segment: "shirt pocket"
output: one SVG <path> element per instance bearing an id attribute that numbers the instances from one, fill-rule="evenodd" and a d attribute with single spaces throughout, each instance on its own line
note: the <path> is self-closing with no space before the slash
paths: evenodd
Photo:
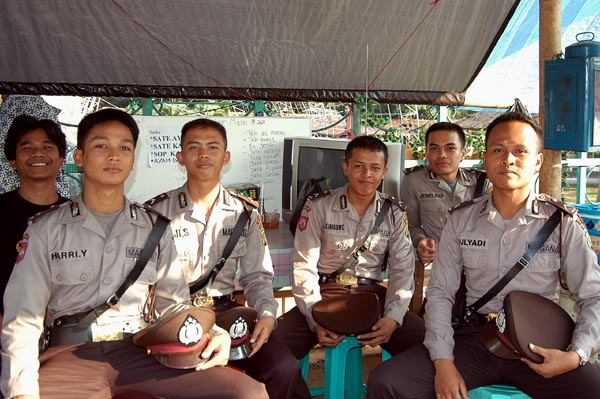
<path id="1" fill-rule="evenodd" d="M 480 249 L 463 249 L 463 264 L 466 269 L 473 269 L 477 270 L 485 268 L 487 264 L 488 251 Z"/>
<path id="2" fill-rule="evenodd" d="M 91 260 L 72 260 L 74 261 L 58 262 L 51 262 L 50 265 L 51 278 L 53 283 L 57 285 L 76 285 L 88 283 L 93 277 L 93 266 Z"/>
<path id="3" fill-rule="evenodd" d="M 389 239 L 389 238 L 378 235 L 378 236 L 374 237 L 369 249 L 373 254 L 376 254 L 381 255 L 385 253 L 388 247 Z"/>
<path id="4" fill-rule="evenodd" d="M 152 261 L 148 261 L 144 268 L 140 274 L 140 276 L 136 279 L 135 284 L 139 284 L 143 286 L 154 285 L 157 281 L 157 272 L 156 263 Z M 125 270 L 130 271 L 123 276 L 123 282 L 126 279 L 131 271 L 135 266 L 135 261 L 127 260 L 125 266 Z"/>

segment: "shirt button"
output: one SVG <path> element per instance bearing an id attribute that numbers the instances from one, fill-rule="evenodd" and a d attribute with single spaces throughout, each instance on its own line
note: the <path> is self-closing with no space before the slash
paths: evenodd
<path id="1" fill-rule="evenodd" d="M 502 273 L 506 273 L 507 269 L 506 267 L 502 267 L 501 270 Z"/>
<path id="2" fill-rule="evenodd" d="M 360 226 L 358 229 L 359 232 L 361 232 L 365 231 L 364 227 Z"/>
<path id="3" fill-rule="evenodd" d="M 508 245 L 510 242 L 511 241 L 507 238 L 504 238 L 502 241 L 503 244 Z"/>
<path id="4" fill-rule="evenodd" d="M 63 278 L 62 274 L 57 274 L 56 279 L 58 281 L 62 281 L 63 279 Z"/>
<path id="5" fill-rule="evenodd" d="M 105 252 L 110 253 L 114 252 L 113 251 L 113 248 L 111 247 L 106 247 L 105 250 Z"/>
<path id="6" fill-rule="evenodd" d="M 86 281 L 88 278 L 87 274 L 83 273 L 82 273 L 80 277 L 81 282 L 82 281 Z"/>
<path id="7" fill-rule="evenodd" d="M 106 278 L 104 279 L 103 280 L 103 284 L 107 285 L 111 283 L 111 279 L 110 278 Z"/>

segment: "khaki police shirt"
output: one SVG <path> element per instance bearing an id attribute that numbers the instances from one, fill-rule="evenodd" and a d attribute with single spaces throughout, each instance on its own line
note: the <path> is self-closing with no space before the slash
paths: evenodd
<path id="1" fill-rule="evenodd" d="M 451 323 L 451 309 L 463 269 L 466 275 L 467 305 L 471 305 L 482 296 L 509 271 L 524 253 L 546 221 L 558 208 L 547 201 L 551 197 L 531 193 L 524 208 L 519 211 L 512 220 L 505 222 L 495 208 L 489 195 L 476 199 L 470 204 L 455 210 L 450 214 L 442 236 L 432 268 L 432 275 L 426 291 L 427 302 L 425 316 L 426 333 L 425 342 L 432 360 L 440 358 L 453 359 L 454 338 Z M 568 287 L 577 297 L 577 304 L 581 309 L 572 340 L 573 344 L 589 353 L 600 346 L 600 269 L 584 225 L 579 216 L 564 215 L 561 228 L 562 248 L 558 226 L 537 253 L 532 257 L 530 265 L 518 273 L 499 294 L 477 311 L 483 314 L 500 311 L 504 298 L 512 289 L 533 292 L 556 302 L 559 292 L 559 268 L 566 274 Z"/>
<path id="2" fill-rule="evenodd" d="M 241 200 L 223 189 L 209 216 L 209 220 L 205 220 L 205 215 L 201 212 L 196 211 L 186 184 L 170 191 L 148 202 L 151 206 L 172 219 L 172 226 L 178 258 L 187 281 L 191 284 L 210 271 L 221 258 L 225 247 L 240 215 L 244 210 Z M 201 292 L 211 296 L 218 296 L 230 294 L 235 290 L 235 279 L 239 268 L 239 281 L 244 290 L 244 294 L 249 305 L 256 309 L 260 318 L 267 317 L 275 318 L 278 305 L 274 298 L 272 285 L 274 272 L 264 230 L 259 222 L 259 215 L 255 208 L 252 208 L 250 219 L 232 253 L 212 284 L 208 284 Z"/>
<path id="3" fill-rule="evenodd" d="M 459 168 L 456 185 L 453 192 L 446 181 L 430 171 L 428 166 L 419 166 L 405 171 L 400 190 L 400 197 L 406 208 L 409 222 L 409 229 L 413 244 L 416 248 L 419 241 L 424 238 L 432 238 L 439 242 L 442 229 L 450 209 L 465 201 L 473 198 L 478 178 L 482 172 L 470 169 Z"/>
<path id="4" fill-rule="evenodd" d="M 79 197 L 61 205 L 54 210 L 34 220 L 26 230 L 21 251 L 5 293 L 5 310 L 2 335 L 2 390 L 5 396 L 28 395 L 39 396 L 38 378 L 38 339 L 41 335 L 45 313 L 47 308 L 52 320 L 65 315 L 72 315 L 89 310 L 106 301 L 119 288 L 134 265 L 152 229 L 150 218 L 156 219 L 156 215 L 150 215 L 139 206 L 125 200 L 123 210 L 119 215 L 109 236 L 105 236 L 104 230 Z M 176 258 L 171 231 L 169 226 L 160 240 L 159 247 L 151 257 L 137 281 L 128 289 L 115 307 L 106 311 L 96 322 L 101 325 L 117 321 L 140 320 L 143 305 L 150 285 L 156 285 L 156 309 L 159 316 L 189 306 L 189 290 Z"/>
<path id="5" fill-rule="evenodd" d="M 354 247 L 362 245 L 367 238 L 375 222 L 377 212 L 383 204 L 384 196 L 378 191 L 372 204 L 361 218 L 347 199 L 347 185 L 330 191 L 328 195 L 320 194 L 317 198 L 309 197 L 300 217 L 295 237 L 293 257 L 293 292 L 297 306 L 313 330 L 316 325 L 311 313 L 313 305 L 321 299 L 318 273 L 330 274 L 337 271 L 347 260 Z M 391 207 L 372 242 L 368 251 L 363 253 L 354 269 L 344 271 L 356 276 L 382 280 L 382 264 L 385 252 L 389 250 L 388 267 L 388 282 L 384 316 L 393 319 L 401 325 L 414 290 L 413 274 L 414 270 L 414 257 L 404 211 L 396 201 Z"/>

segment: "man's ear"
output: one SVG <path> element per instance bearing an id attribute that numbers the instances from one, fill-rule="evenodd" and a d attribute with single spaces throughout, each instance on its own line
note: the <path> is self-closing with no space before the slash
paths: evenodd
<path id="1" fill-rule="evenodd" d="M 229 164 L 231 157 L 230 151 L 225 151 L 223 165 L 225 165 Z"/>
<path id="2" fill-rule="evenodd" d="M 542 152 L 539 152 L 536 156 L 536 161 L 535 170 L 538 174 L 539 173 L 544 160 L 544 156 Z"/>
<path id="3" fill-rule="evenodd" d="M 176 158 L 179 164 L 183 166 L 184 166 L 182 152 L 180 151 L 179 150 L 176 154 Z"/>
<path id="4" fill-rule="evenodd" d="M 82 167 L 83 165 L 83 153 L 82 155 L 83 150 L 76 148 L 73 153 L 73 157 L 74 161 L 77 166 Z"/>

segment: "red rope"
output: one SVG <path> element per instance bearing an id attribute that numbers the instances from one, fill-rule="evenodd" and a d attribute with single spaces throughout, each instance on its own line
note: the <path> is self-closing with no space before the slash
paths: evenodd
<path id="1" fill-rule="evenodd" d="M 384 71 L 391 63 L 401 50 L 412 37 L 424 22 L 429 16 L 441 0 L 434 0 L 428 4 L 432 6 L 430 9 L 421 20 L 413 30 L 408 36 L 401 44 L 395 52 L 377 74 L 374 79 L 370 82 L 368 86 L 369 90 L 373 90 L 374 88 L 373 84 L 380 76 Z"/>
<path id="2" fill-rule="evenodd" d="M 163 47 L 181 61 L 191 67 L 194 71 L 207 79 L 212 81 L 219 85 L 219 86 L 238 94 L 242 97 L 251 100 L 255 100 L 242 92 L 226 85 L 218 80 L 213 78 L 205 73 L 190 61 L 167 44 L 156 34 L 141 22 L 130 15 L 116 0 L 112 0 L 113 4 L 131 21 L 137 25 L 145 31 Z"/>

